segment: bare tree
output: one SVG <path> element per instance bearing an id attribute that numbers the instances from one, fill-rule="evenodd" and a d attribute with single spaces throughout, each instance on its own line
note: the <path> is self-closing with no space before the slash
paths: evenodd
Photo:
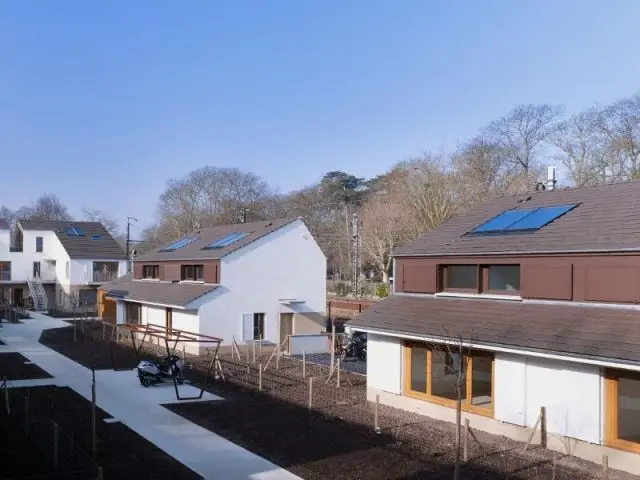
<path id="1" fill-rule="evenodd" d="M 640 170 L 640 94 L 621 100 L 602 110 L 598 118 L 598 127 L 603 136 L 606 150 L 603 157 L 604 171 L 608 182 L 613 182 L 637 178 Z"/>
<path id="2" fill-rule="evenodd" d="M 67 208 L 55 194 L 45 194 L 38 198 L 30 209 L 27 216 L 30 218 L 45 220 L 70 220 L 72 217 L 68 212 Z"/>
<path id="3" fill-rule="evenodd" d="M 605 167 L 606 161 L 606 149 L 600 129 L 601 115 L 597 110 L 593 109 L 573 116 L 567 120 L 559 123 L 550 136 L 550 142 L 560 150 L 559 160 L 566 168 L 576 186 L 586 186 L 598 183 Z"/>
<path id="4" fill-rule="evenodd" d="M 533 171 L 539 162 L 538 156 L 542 147 L 553 130 L 553 125 L 560 117 L 563 111 L 563 107 L 544 104 L 538 105 L 518 105 L 505 116 L 492 122 L 485 128 L 484 133 L 490 140 L 501 148 L 506 157 L 507 161 L 517 166 L 520 171 L 526 175 Z"/>
<path id="5" fill-rule="evenodd" d="M 382 278 L 383 282 L 388 283 L 388 274 L 392 260 L 392 250 L 407 239 L 408 226 L 411 222 L 411 216 L 403 204 L 399 194 L 401 189 L 397 188 L 393 194 L 373 194 L 362 208 L 361 216 L 362 224 L 362 250 L 364 261 L 371 265 Z"/>
<path id="6" fill-rule="evenodd" d="M 457 193 L 456 180 L 450 167 L 441 159 L 427 154 L 423 158 L 402 163 L 398 166 L 404 174 L 402 189 L 404 193 L 404 204 L 413 217 L 409 225 L 410 236 L 414 238 L 440 225 L 452 217 L 457 211 L 460 203 L 460 199 Z"/>
<path id="7" fill-rule="evenodd" d="M 110 234 L 114 237 L 118 237 L 120 234 L 120 227 L 118 221 L 108 214 L 100 210 L 91 210 L 83 207 L 82 209 L 84 218 L 88 221 L 101 223 Z"/>

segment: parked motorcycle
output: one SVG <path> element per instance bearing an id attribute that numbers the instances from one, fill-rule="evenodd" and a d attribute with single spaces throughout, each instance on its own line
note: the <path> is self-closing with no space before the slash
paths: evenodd
<path id="1" fill-rule="evenodd" d="M 343 351 L 342 357 L 342 361 L 348 358 L 353 358 L 361 360 L 366 362 L 367 340 L 367 334 L 363 332 L 353 332 L 352 334 L 348 335 L 346 344 Z"/>
<path id="2" fill-rule="evenodd" d="M 159 362 L 148 360 L 144 360 L 139 363 L 137 367 L 137 372 L 140 384 L 146 387 L 167 381 L 173 381 L 174 376 L 177 384 L 183 384 L 184 380 L 183 369 L 184 365 L 182 360 L 176 355 L 172 355 Z"/>

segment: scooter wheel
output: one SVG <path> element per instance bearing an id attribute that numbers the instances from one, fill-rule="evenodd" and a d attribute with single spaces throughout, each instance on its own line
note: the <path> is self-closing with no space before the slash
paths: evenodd
<path id="1" fill-rule="evenodd" d="M 143 376 L 139 378 L 141 386 L 148 387 L 152 385 L 152 380 L 145 376 Z"/>

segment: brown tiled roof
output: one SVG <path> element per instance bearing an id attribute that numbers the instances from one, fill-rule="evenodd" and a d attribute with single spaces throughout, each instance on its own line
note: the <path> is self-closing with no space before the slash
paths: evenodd
<path id="1" fill-rule="evenodd" d="M 180 240 L 180 238 L 173 240 L 153 251 L 136 258 L 136 261 L 188 260 L 213 259 L 220 258 L 252 242 L 289 224 L 299 218 L 292 218 L 219 226 L 199 230 L 181 238 L 198 237 L 195 241 L 183 247 L 173 251 L 162 252 L 163 249 Z M 224 248 L 212 249 L 205 249 L 208 245 L 229 235 L 236 232 L 249 233 L 246 237 Z"/>
<path id="2" fill-rule="evenodd" d="M 630 250 L 640 250 L 640 180 L 618 184 L 568 189 L 558 189 L 522 195 L 503 197 L 478 205 L 469 212 L 452 219 L 421 237 L 395 250 L 394 255 L 400 256 L 423 255 L 468 255 L 506 253 Z M 536 232 L 477 236 L 465 235 L 477 226 L 506 210 L 518 208 L 571 204 L 581 205 Z M 517 202 L 528 197 L 529 201 Z"/>
<path id="3" fill-rule="evenodd" d="M 10 225 L 9 223 L 6 219 L 2 218 L 0 218 L 0 230 L 5 230 L 10 229 Z"/>
<path id="4" fill-rule="evenodd" d="M 134 280 L 131 274 L 129 274 L 103 285 L 99 289 L 104 290 L 107 297 L 112 296 L 116 298 L 121 298 L 130 301 L 137 301 L 143 303 L 156 303 L 164 305 L 184 306 L 196 299 L 216 289 L 218 285 L 204 284 L 172 283 L 173 282 L 141 280 Z"/>
<path id="5" fill-rule="evenodd" d="M 461 338 L 479 345 L 508 347 L 525 351 L 536 351 L 567 356 L 614 360 L 619 362 L 640 364 L 640 311 L 619 308 L 545 304 L 524 302 L 400 295 L 393 295 L 378 302 L 352 320 L 349 325 L 399 333 L 423 335 L 429 337 Z"/>
<path id="6" fill-rule="evenodd" d="M 62 245 L 68 254 L 72 259 L 119 260 L 126 259 L 126 255 L 123 249 L 100 222 L 57 221 L 32 219 L 34 220 L 19 220 L 20 227 L 24 230 L 49 231 L 55 232 Z M 80 236 L 71 236 L 66 233 L 66 229 L 70 227 L 79 228 L 83 229 L 84 235 Z"/>

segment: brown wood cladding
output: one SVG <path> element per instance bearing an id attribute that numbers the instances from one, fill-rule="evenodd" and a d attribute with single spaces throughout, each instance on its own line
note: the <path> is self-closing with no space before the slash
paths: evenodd
<path id="1" fill-rule="evenodd" d="M 207 283 L 220 283 L 220 261 L 217 259 L 205 259 L 207 260 L 187 261 L 174 261 L 152 262 L 134 262 L 134 278 L 138 279 L 142 278 L 143 265 L 160 265 L 160 279 L 167 281 L 181 281 L 181 265 L 192 265 L 196 264 L 204 266 L 204 281 Z"/>
<path id="2" fill-rule="evenodd" d="M 487 257 L 465 257 L 447 258 L 443 257 L 417 258 L 397 258 L 395 268 L 395 292 L 414 293 L 433 293 L 438 291 L 438 267 L 445 265 L 467 264 L 486 265 L 517 264 L 521 265 L 521 286 L 520 295 L 524 298 L 562 300 L 634 303 L 640 302 L 640 255 L 633 254 L 570 255 L 546 255 Z"/>

